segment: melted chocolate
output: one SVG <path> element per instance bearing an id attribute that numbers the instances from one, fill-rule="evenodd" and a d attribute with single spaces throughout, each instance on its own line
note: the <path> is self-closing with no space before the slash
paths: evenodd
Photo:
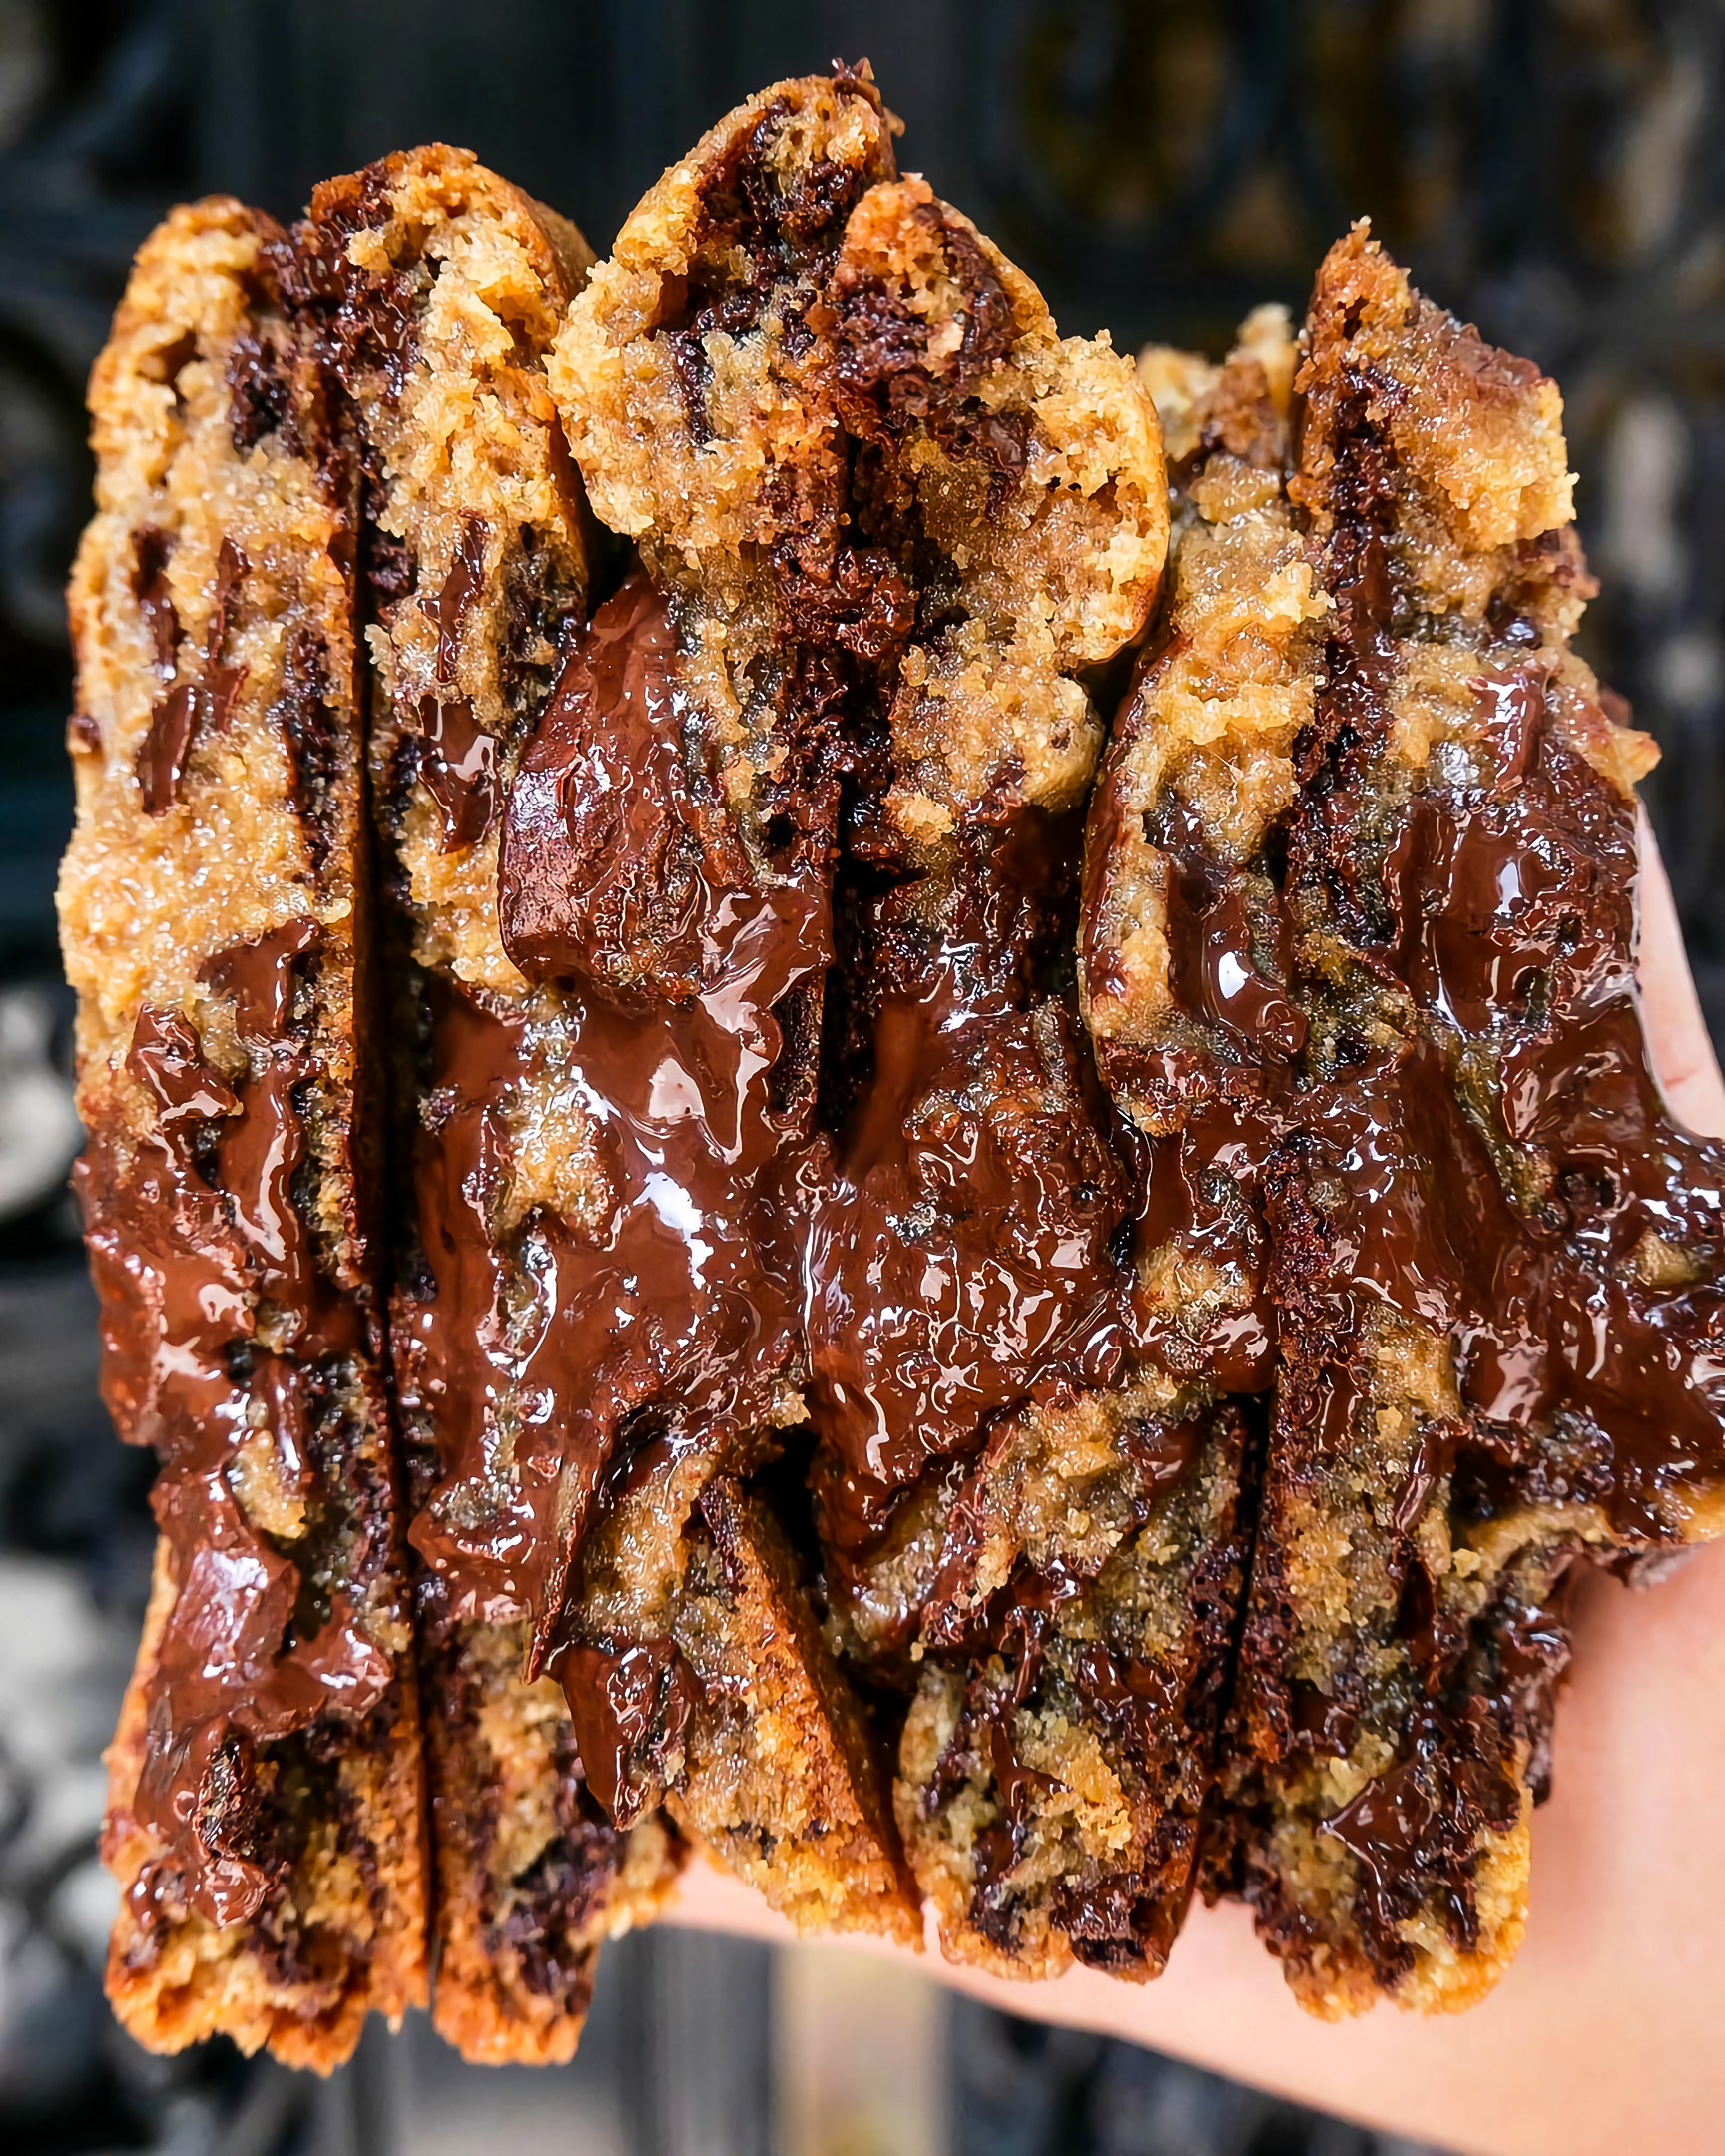
<path id="1" fill-rule="evenodd" d="M 436 601 L 421 600 L 420 604 L 437 626 L 437 678 L 441 683 L 455 683 L 460 640 L 467 613 L 484 589 L 487 528 L 482 520 L 471 517 L 464 519 L 452 562 Z"/>
<path id="2" fill-rule="evenodd" d="M 701 923 L 697 988 L 686 1003 L 623 1008 L 592 987 L 506 1011 L 446 987 L 436 991 L 430 1095 L 415 1162 L 419 1223 L 434 1292 L 409 1316 L 424 1356 L 424 1394 L 443 1471 L 411 1537 L 465 1606 L 528 1609 L 534 1618 L 533 1668 L 550 1653 L 573 1554 L 605 1480 L 620 1423 L 647 1408 L 657 1434 L 716 1448 L 763 1421 L 778 1382 L 798 1363 L 794 1267 L 785 1218 L 786 1155 L 804 1135 L 804 1111 L 779 1104 L 775 1078 L 786 1040 L 774 1010 L 804 983 L 820 981 L 831 951 L 826 889 L 809 877 L 714 893 Z M 537 1207 L 508 1235 L 494 1226 L 510 1172 L 518 1098 L 537 1070 L 550 1073 L 593 1127 L 603 1188 L 601 1225 L 592 1235 Z M 672 663 L 649 608 L 636 616 L 639 652 L 573 656 L 556 702 L 596 699 L 603 708 L 544 734 L 570 745 L 648 725 L 674 692 L 657 674 Z"/>
<path id="3" fill-rule="evenodd" d="M 1047 946 L 1077 834 L 1050 830 L 1034 812 L 980 846 L 943 898 L 904 886 L 872 902 L 868 930 L 874 988 L 872 1082 L 830 1171 L 815 1187 L 804 1247 L 804 1320 L 813 1373 L 810 1412 L 836 1463 L 824 1489 L 826 1536 L 844 1556 L 859 1557 L 878 1541 L 897 1499 L 934 1460 L 977 1447 L 987 1417 L 1045 1387 L 1106 1385 L 1120 1373 L 1129 1320 L 1131 1282 L 1112 1246 L 1131 1205 L 1130 1188 L 1110 1148 L 1104 1112 L 1089 1096 L 1077 1026 L 1063 1001 L 1034 1002 L 1033 963 Z"/>
<path id="4" fill-rule="evenodd" d="M 418 710 L 422 750 L 420 776 L 439 808 L 443 823 L 443 852 L 457 851 L 479 843 L 490 828 L 496 812 L 497 773 L 497 738 L 477 723 L 470 699 L 463 697 L 443 701 L 427 696 Z"/>
<path id="5" fill-rule="evenodd" d="M 529 980 L 576 979 L 613 993 L 635 990 L 681 1000 L 696 994 L 718 910 L 751 881 L 740 846 L 713 789 L 687 768 L 684 744 L 692 713 L 675 668 L 675 638 L 665 601 L 638 571 L 600 611 L 581 639 L 525 751 L 504 814 L 499 918 L 504 948 Z"/>
<path id="6" fill-rule="evenodd" d="M 979 1608 L 974 1594 L 977 1563 L 990 1538 L 1003 1467 L 1008 1489 L 1014 1430 L 1005 1422 L 962 1483 L 951 1505 L 938 1565 L 920 1610 L 920 1641 L 923 1649 L 986 1653 L 1003 1639 L 1005 1626 L 1024 1623 L 1026 1610 L 1037 1614 L 1038 1623 L 1062 1601 L 1076 1595 L 1090 1573 L 1063 1559 L 1039 1577 L 1025 1564 Z M 1126 1535 L 1147 1519 L 1158 1497 L 1184 1480 L 1197 1456 L 1202 1433 L 1196 1420 L 1169 1423 L 1149 1417 L 1118 1432 L 1121 1459 L 1116 1473 L 1119 1532 Z M 1105 1545 L 1096 1551 L 1096 1563 L 1105 1561 Z"/>
<path id="7" fill-rule="evenodd" d="M 1038 1799 L 1063 1787 L 1017 1756 L 1012 1717 L 1039 1687 L 1060 1608 L 1085 1592 L 1088 1577 L 1058 1558 L 1039 1572 L 1026 1558 L 995 1594 L 977 1597 L 977 1558 L 992 1541 L 991 1486 L 1014 1439 L 1011 1412 L 1037 1399 L 1053 1404 L 1121 1380 L 1141 1327 L 1124 1250 L 1136 1196 L 1054 960 L 1068 945 L 1078 832 L 1031 811 L 968 837 L 949 883 L 910 882 L 860 899 L 849 1030 L 866 1049 L 866 1082 L 831 1161 L 805 1174 L 812 1201 L 804 1232 L 804 1325 L 811 1358 L 810 1417 L 823 1442 L 815 1476 L 830 1583 L 841 1599 L 862 1586 L 905 1495 L 950 1461 L 982 1453 L 954 1496 L 932 1581 L 911 1615 L 922 1654 L 956 1658 L 971 1670 L 957 1729 L 919 1797 L 931 1817 L 965 1784 L 991 1786 L 998 1816 L 975 1840 L 969 1922 L 1009 1950 L 1020 1918 L 1015 1878 Z M 1166 1875 L 1123 1876 L 1058 1904 L 1079 1956 L 1122 1968 L 1161 1964 L 1186 1886 L 1195 1830 L 1169 1820 Z M 1185 1680 L 1096 1646 L 1061 1700 L 1158 1785 L 1169 1748 L 1190 1744 Z M 1200 1435 L 1194 1423 L 1127 1429 L 1113 1494 L 1127 1534 L 1191 1468 Z"/>
<path id="8" fill-rule="evenodd" d="M 443 851 L 450 852 L 477 844 L 490 828 L 498 808 L 497 738 L 477 723 L 470 698 L 438 695 L 424 698 L 419 707 L 419 730 L 422 740 L 420 776 L 439 808 L 444 824 Z M 484 589 L 486 526 L 480 519 L 465 519 L 455 555 L 436 600 L 421 599 L 420 605 L 437 626 L 437 675 L 439 683 L 455 686 L 460 638 L 468 611 Z"/>
<path id="9" fill-rule="evenodd" d="M 293 960 L 314 948 L 320 933 L 314 921 L 301 917 L 283 924 L 255 941 L 218 954 L 204 965 L 200 978 L 219 994 L 233 1002 L 236 1032 L 243 1042 L 256 1047 L 273 1047 L 285 1033 L 291 1011 L 293 988 Z"/>
<path id="10" fill-rule="evenodd" d="M 445 1736 L 438 1763 L 440 1789 L 465 1862 L 491 1853 L 482 1905 L 486 1949 L 516 1971 L 530 1990 L 580 2012 L 591 1985 L 594 1946 L 627 1847 L 594 1800 L 568 1723 L 550 1727 L 543 1791 L 556 1829 L 522 1870 L 513 1870 L 492 1835 L 501 1798 L 490 1776 L 491 1754 L 483 1732 L 492 1691 L 486 1670 L 472 1658 L 464 1628 L 449 1622 L 439 1581 L 421 1580 L 415 1632 L 421 1688 Z"/>
<path id="11" fill-rule="evenodd" d="M 986 1898 L 1016 1864 L 1027 1819 L 1027 1800 L 1037 1787 L 1052 1788 L 1051 1782 L 1021 1767 L 1012 1742 L 1012 1718 L 1033 1691 L 1042 1671 L 1046 1638 L 1057 1608 L 1075 1597 L 1081 1584 L 1057 1566 L 1046 1578 L 1024 1582 L 993 1631 L 998 1664 L 979 1656 L 973 1661 L 956 1726 L 920 1797 L 924 1811 L 931 1817 L 971 1775 L 993 1776 L 1000 1790 L 1001 1821 L 979 1862 L 979 1898 Z"/>
<path id="12" fill-rule="evenodd" d="M 205 1061 L 195 1030 L 180 1013 L 147 1006 L 139 1015 L 126 1068 L 157 1106 L 156 1134 L 139 1136 L 99 1127 L 75 1173 L 102 1307 L 103 1393 L 124 1438 L 154 1444 L 163 1462 L 153 1499 L 178 1590 L 148 1691 L 146 1753 L 134 1809 L 167 1847 L 140 1885 L 141 1909 L 180 1895 L 219 1925 L 255 1915 L 281 1872 L 263 1841 L 255 1748 L 302 1730 L 330 1709 L 361 1717 L 381 1700 L 393 1675 L 386 1657 L 362 1634 L 342 1594 L 313 1634 L 296 1629 L 300 1571 L 247 1521 L 228 1479 L 236 1449 L 257 1427 L 270 1435 L 287 1485 L 310 1490 L 308 1387 L 316 1357 L 359 1354 L 365 1335 L 358 1309 L 328 1284 L 289 1189 L 306 1140 L 293 1088 L 312 1073 L 309 1059 L 278 1037 L 290 1009 L 292 963 L 315 945 L 315 925 L 300 920 L 211 960 L 205 977 L 235 1002 L 237 1032 L 259 1050 L 259 1064 L 235 1084 Z M 280 1346 L 268 1349 L 257 1336 L 267 1313 Z"/>
<path id="13" fill-rule="evenodd" d="M 224 1077 L 203 1059 L 201 1043 L 195 1029 L 182 1014 L 146 1005 L 140 1012 L 125 1067 L 155 1099 L 159 1127 L 168 1128 L 185 1119 L 206 1120 L 237 1114 L 240 1101 Z"/>
<path id="14" fill-rule="evenodd" d="M 1123 1663 L 1098 1641 L 1080 1647 L 1074 1669 L 1078 1688 L 1085 1701 L 1127 1750 L 1142 1758 L 1153 1756 L 1167 1742 L 1169 1713 L 1178 1707 L 1185 1686 L 1162 1667 L 1140 1660 Z"/>
<path id="15" fill-rule="evenodd" d="M 1287 1062 L 1298 1056 L 1307 1041 L 1308 1020 L 1283 987 L 1290 969 L 1292 941 L 1286 916 L 1274 904 L 1267 877 L 1256 879 L 1263 888 L 1249 897 L 1245 878 L 1236 870 L 1223 870 L 1208 851 L 1182 799 L 1175 795 L 1161 841 L 1170 858 L 1166 930 L 1170 954 L 1170 987 L 1179 1006 L 1221 1028 L 1249 1053 Z M 1266 943 L 1272 952 L 1266 961 L 1261 956 Z"/>
<path id="16" fill-rule="evenodd" d="M 1007 1878 L 1020 1859 L 1033 1815 L 1033 1799 L 1063 1791 L 1067 1786 L 1043 1772 L 1026 1767 L 1020 1761 L 1006 1726 L 996 1719 L 988 1727 L 988 1760 L 996 1791 L 1000 1819 L 977 1838 L 972 1872 L 978 1896 L 983 1897 Z"/>
<path id="17" fill-rule="evenodd" d="M 1514 709 L 1516 788 L 1416 795 L 1383 863 L 1382 900 L 1366 901 L 1390 922 L 1390 944 L 1366 952 L 1408 986 L 1422 1027 L 1389 1051 L 1363 1046 L 1327 1075 L 1283 1073 L 1280 1043 L 1271 1043 L 1254 1076 L 1224 1077 L 1171 1138 L 1155 1141 L 1142 1238 L 1150 1248 L 1170 1240 L 1235 1268 L 1251 1283 L 1253 1303 L 1195 1345 L 1167 1332 L 1159 1344 L 1169 1364 L 1239 1390 L 1269 1381 L 1280 1328 L 1267 1256 L 1267 1176 L 1298 1158 L 1303 1180 L 1337 1194 L 1320 1209 L 1333 1332 L 1351 1340 L 1374 1302 L 1454 1338 L 1462 1398 L 1481 1420 L 1474 1440 L 1500 1452 L 1570 1416 L 1597 1427 L 1616 1462 L 1609 1505 L 1620 1533 L 1660 1537 L 1661 1500 L 1725 1472 L 1725 1300 L 1717 1281 L 1725 1152 L 1670 1125 L 1648 1067 L 1632 983 L 1633 808 L 1543 724 L 1540 669 L 1481 685 L 1492 710 Z M 1642 1286 L 1635 1267 L 1649 1237 L 1694 1259 L 1698 1279 L 1678 1288 Z M 1225 1024 L 1177 955 L 1170 976 L 1192 1017 Z"/>
<path id="18" fill-rule="evenodd" d="M 1549 1794 L 1551 1770 L 1550 1734 L 1557 1690 L 1572 1657 L 1564 1610 L 1574 1559 L 1559 1558 L 1541 1604 L 1512 1599 L 1488 1628 L 1496 1665 L 1490 1689 L 1500 1720 L 1524 1735 L 1530 1748 L 1525 1776 L 1534 1804 L 1542 1803 Z"/>
<path id="19" fill-rule="evenodd" d="M 144 811 L 153 817 L 163 815 L 178 803 L 193 746 L 200 731 L 225 729 L 248 669 L 220 664 L 234 594 L 250 568 L 243 552 L 226 536 L 218 552 L 215 591 L 199 677 L 177 682 L 154 707 L 148 731 L 137 755 L 136 766 Z M 166 579 L 167 543 L 154 531 L 141 534 L 138 541 L 139 578 L 135 586 L 140 607 L 156 645 L 159 669 L 165 681 L 174 678 L 179 627 Z"/>
<path id="20" fill-rule="evenodd" d="M 1387 1964 L 1399 1965 L 1407 1949 L 1395 1926 L 1433 1903 L 1445 1914 L 1454 1941 L 1466 1951 L 1477 1945 L 1478 1923 L 1472 1885 L 1472 1865 L 1481 1834 L 1510 1830 L 1519 1815 L 1519 1791 L 1501 1764 L 1505 1745 L 1482 1702 L 1471 1702 L 1468 1713 L 1457 1719 L 1429 1704 L 1416 1709 L 1402 1762 L 1370 1783 L 1322 1826 L 1360 1861 L 1366 1884 L 1365 1906 L 1369 1944 Z"/>

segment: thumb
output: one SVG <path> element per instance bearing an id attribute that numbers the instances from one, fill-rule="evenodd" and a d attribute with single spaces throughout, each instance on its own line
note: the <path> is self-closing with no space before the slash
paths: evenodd
<path id="1" fill-rule="evenodd" d="M 1642 1012 L 1654 1068 L 1674 1118 L 1702 1135 L 1725 1136 L 1725 1085 L 1700 1006 L 1685 950 L 1672 892 L 1645 808 L 1639 810 L 1639 943 L 1637 963 Z"/>

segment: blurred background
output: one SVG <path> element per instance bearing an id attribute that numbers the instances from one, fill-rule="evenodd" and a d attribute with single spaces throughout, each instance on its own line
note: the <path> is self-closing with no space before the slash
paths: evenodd
<path id="1" fill-rule="evenodd" d="M 348 2071 L 320 2085 L 215 2047 L 173 2062 L 146 2059 L 112 2028 L 98 1982 L 112 1891 L 94 1860 L 105 1743 L 130 1661 L 149 1572 L 148 1463 L 115 1444 L 96 1396 L 94 1317 L 64 1180 L 79 1138 L 67 1081 L 69 999 L 58 976 L 51 892 L 72 809 L 62 739 L 71 697 L 61 587 L 90 492 L 82 391 L 137 243 L 171 201 L 220 188 L 290 218 L 318 178 L 436 135 L 466 145 L 580 223 L 601 252 L 640 191 L 733 101 L 775 77 L 866 55 L 907 127 L 900 158 L 973 216 L 1042 285 L 1064 329 L 1223 348 L 1237 319 L 1267 297 L 1300 307 L 1322 248 L 1362 212 L 1433 295 L 1561 379 L 1584 536 L 1603 585 L 1583 641 L 1665 752 L 1648 790 L 1715 1039 L 1725 1038 L 1725 13 L 1716 0 L 0 0 L 0 2148 L 15 2156 L 130 2150 L 217 2156 L 473 2156 L 505 2139 L 520 2156 L 1392 2156 L 1399 2146 L 1122 2045 L 1018 2023 L 829 1948 L 787 1952 L 662 1930 L 608 1951 L 580 2059 L 544 2074 L 466 2070 L 419 2028 L 368 2039 Z"/>

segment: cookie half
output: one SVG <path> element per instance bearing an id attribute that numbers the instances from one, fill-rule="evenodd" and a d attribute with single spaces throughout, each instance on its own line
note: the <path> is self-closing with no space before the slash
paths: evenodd
<path id="1" fill-rule="evenodd" d="M 868 1684 L 886 1731 L 910 1714 L 896 1813 L 920 1884 L 939 1902 L 948 1950 L 1031 1974 L 1064 1964 L 1079 1930 L 1110 1965 L 1159 1966 L 1189 1885 L 1222 1650 L 1240 1593 L 1235 1496 L 1241 1447 L 1231 1427 L 1194 1438 L 1175 1385 L 1132 1389 L 1117 1334 L 1131 1279 L 1115 1249 L 1134 1188 L 1088 1066 L 1070 973 L 1083 799 L 1103 737 L 1091 686 L 1146 626 L 1166 551 L 1166 485 L 1154 415 L 1129 366 L 1102 343 L 1060 339 L 1037 292 L 962 216 L 892 166 L 890 125 L 863 75 L 778 85 L 729 118 L 649 196 L 573 310 L 552 375 L 597 513 L 636 540 L 677 636 L 703 784 L 728 809 L 751 875 L 819 869 L 834 894 L 816 1057 L 799 1105 L 802 1160 L 781 1212 L 796 1255 L 803 1367 L 820 1582 L 831 1638 Z M 1041 1717 L 1049 1743 L 1125 1776 L 1092 1849 L 1017 1750 Z M 1020 1484 L 1034 1473 L 1044 1491 L 1092 1491 L 1098 1518 L 1062 1542 L 1022 1515 Z M 1129 1688 L 1165 1648 L 1169 1691 L 1147 1758 Z M 1068 1665 L 1084 1641 L 1092 1683 L 1078 1708 Z"/>
<path id="2" fill-rule="evenodd" d="M 368 668 L 370 795 L 383 881 L 380 935 L 389 973 L 397 1244 L 391 1369 L 407 1449 L 437 1901 L 434 2023 L 467 2057 L 490 2062 L 567 2060 L 578 2042 L 601 1940 L 656 1912 L 683 1859 L 675 1830 L 652 1818 L 622 1836 L 594 1799 L 561 1692 L 531 1668 L 531 1590 L 511 1536 L 531 1471 L 521 1401 L 547 1382 L 526 1336 L 559 1316 L 541 1265 L 551 1240 L 591 1215 L 592 1126 L 568 1088 L 566 1011 L 523 980 L 500 943 L 497 884 L 504 802 L 568 636 L 585 615 L 591 568 L 584 506 L 546 385 L 542 357 L 591 259 L 577 231 L 458 150 L 432 145 L 322 185 L 293 237 L 296 307 L 345 396 L 363 486 L 360 561 Z"/>
<path id="3" fill-rule="evenodd" d="M 79 996 L 79 1104 L 90 1138 L 76 1176 L 102 1309 L 103 1392 L 122 1437 L 157 1448 L 161 1541 L 147 1631 L 112 1751 L 105 1855 L 125 1889 L 107 1974 L 119 2018 L 149 2048 L 172 2049 L 215 2032 L 324 2071 L 349 2053 L 368 2009 L 396 2016 L 426 1993 L 419 1732 L 396 1481 L 384 1391 L 374 1197 L 381 1142 L 352 584 L 358 478 L 322 375 L 281 286 L 286 238 L 266 219 L 220 197 L 176 212 L 144 245 L 91 388 L 99 508 L 79 551 L 70 597 L 80 705 L 70 731 L 79 810 L 59 889 L 66 968 Z"/>
<path id="4" fill-rule="evenodd" d="M 1673 1126 L 1652 1078 L 1634 998 L 1635 782 L 1654 759 L 1569 644 L 1591 585 L 1575 538 L 1556 386 L 1430 305 L 1360 227 L 1325 259 L 1299 346 L 1272 312 L 1255 317 L 1223 369 L 1159 353 L 1146 360 L 1167 418 L 1179 498 L 1170 617 L 1114 732 L 1090 815 L 1083 953 L 1087 1016 L 1105 1080 L 1149 1149 L 1138 1253 L 1142 1339 L 1170 1375 L 1218 1396 L 1262 1401 L 1269 1439 L 1211 1887 L 1245 1892 L 1303 2004 L 1332 2015 L 1391 1998 L 1432 2011 L 1468 2005 L 1502 1973 L 1524 1926 L 1530 1807 L 1544 1788 L 1552 1692 L 1566 1661 L 1561 1580 L 1573 1561 L 1678 1544 L 1716 1531 L 1724 1399 L 1706 1344 L 1718 1319 L 1720 1149 Z"/>
<path id="5" fill-rule="evenodd" d="M 550 365 L 555 393 L 597 514 L 637 546 L 640 566 L 594 619 L 528 751 L 505 820 L 504 938 L 523 970 L 584 1013 L 578 1070 L 611 1123 L 608 1247 L 582 1274 L 591 1404 L 563 1452 L 570 1579 L 549 1638 L 578 1722 L 614 1754 L 626 1811 L 657 1798 L 796 1921 L 920 1938 L 868 1716 L 838 1669 L 810 1601 L 813 1543 L 794 1549 L 754 1487 L 790 1443 L 806 1446 L 798 1228 L 816 1115 L 823 1000 L 833 953 L 831 871 L 850 749 L 847 704 L 881 632 L 868 580 L 875 567 L 844 534 L 842 448 L 824 391 L 807 379 L 815 307 L 855 205 L 891 166 L 891 124 L 865 75 L 780 84 L 726 118 L 644 198 L 571 310 Z"/>

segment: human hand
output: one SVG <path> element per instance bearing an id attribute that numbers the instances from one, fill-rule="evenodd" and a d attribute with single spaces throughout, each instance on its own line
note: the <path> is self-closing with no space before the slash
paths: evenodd
<path id="1" fill-rule="evenodd" d="M 1381 2008 L 1355 2022 L 1325 2026 L 1299 2010 L 1241 1906 L 1193 1909 L 1164 1978 L 1140 1988 L 1079 1968 L 1053 1983 L 1015 1984 L 944 1964 L 932 1935 L 921 1969 L 1013 2013 L 1122 2036 L 1324 2109 L 1484 2156 L 1604 2156 L 1604 2152 L 1725 2150 L 1725 2051 L 1716 2030 L 1718 1941 L 1725 1938 L 1725 1870 L 1711 1860 L 1725 1794 L 1725 1548 L 1700 1549 L 1675 1576 L 1644 1593 L 1587 1571 L 1573 1596 L 1574 1672 L 1557 1710 L 1553 1797 L 1535 1816 L 1530 1922 L 1518 1959 L 1493 1994 L 1463 2017 L 1430 2020 Z M 1697 1131 L 1725 1136 L 1725 1087 L 1699 1010 L 1666 877 L 1643 817 L 1640 982 L 1651 1051 L 1674 1116 Z M 700 1864 L 685 1877 L 671 1920 L 783 1941 L 793 1935 L 740 1881 Z M 906 1958 L 878 1941 L 858 1941 L 856 1950 Z"/>

